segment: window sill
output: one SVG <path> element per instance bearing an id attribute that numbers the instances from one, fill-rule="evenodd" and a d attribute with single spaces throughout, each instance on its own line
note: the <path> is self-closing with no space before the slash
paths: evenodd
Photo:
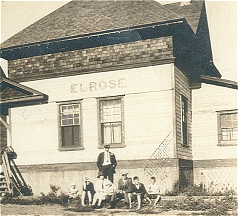
<path id="1" fill-rule="evenodd" d="M 124 148 L 127 146 L 124 144 L 110 144 L 110 148 Z M 98 149 L 104 149 L 104 147 L 102 146 L 98 146 Z"/>
<path id="2" fill-rule="evenodd" d="M 230 142 L 227 143 L 223 142 L 225 143 L 221 143 L 217 144 L 218 147 L 222 147 L 231 146 L 238 146 L 238 143 L 228 143 Z"/>
<path id="3" fill-rule="evenodd" d="M 185 148 L 189 148 L 191 146 L 187 145 L 180 145 Z"/>
<path id="4" fill-rule="evenodd" d="M 62 147 L 57 149 L 60 151 L 74 151 L 83 150 L 86 148 L 82 147 L 66 147 L 64 148 Z"/>

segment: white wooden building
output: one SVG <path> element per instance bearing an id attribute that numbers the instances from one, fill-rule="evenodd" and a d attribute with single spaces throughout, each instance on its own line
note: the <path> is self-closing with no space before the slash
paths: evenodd
<path id="1" fill-rule="evenodd" d="M 203 182 L 210 185 L 212 181 L 222 182 L 219 178 L 210 176 L 230 172 L 233 177 L 236 173 L 237 108 L 233 99 L 236 95 L 237 83 L 220 79 L 221 75 L 213 63 L 204 1 L 193 1 L 187 5 L 174 4 L 162 5 L 154 1 L 84 1 L 73 1 L 33 24 L 1 44 L 1 57 L 8 60 L 8 77 L 1 78 L 1 103 L 2 119 L 7 119 L 9 126 L 9 137 L 8 142 L 18 154 L 17 163 L 26 180 L 31 186 L 35 194 L 49 190 L 49 184 L 60 186 L 64 192 L 72 180 L 81 187 L 84 175 L 88 175 L 94 182 L 97 175 L 96 159 L 105 143 L 111 144 L 111 150 L 116 156 L 118 163 L 116 170 L 115 181 L 119 179 L 121 169 L 127 168 L 131 177 L 138 175 L 143 183 L 148 184 L 150 175 L 156 176 L 163 192 L 170 190 L 177 181 L 186 181 L 190 184 Z M 212 103 L 211 89 L 217 94 L 225 89 L 232 97 Z M 233 119 L 232 123 L 222 119 L 226 110 Z M 224 128 L 217 120 L 217 116 L 222 124 L 233 124 Z M 232 136 L 225 136 L 232 130 Z M 3 126 L 1 134 L 5 134 Z M 227 184 L 228 180 L 221 183 Z M 222 148 L 226 148 L 225 154 Z"/>

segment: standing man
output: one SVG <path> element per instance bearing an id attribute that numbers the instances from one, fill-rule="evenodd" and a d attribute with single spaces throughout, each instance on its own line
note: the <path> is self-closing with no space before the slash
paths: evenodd
<path id="1" fill-rule="evenodd" d="M 105 144 L 104 147 L 104 152 L 101 152 L 98 157 L 97 162 L 97 166 L 99 169 L 99 171 L 102 171 L 105 178 L 106 178 L 112 182 L 113 184 L 113 174 L 115 173 L 115 169 L 117 165 L 116 159 L 115 155 L 111 152 L 109 150 L 110 146 L 109 144 Z"/>

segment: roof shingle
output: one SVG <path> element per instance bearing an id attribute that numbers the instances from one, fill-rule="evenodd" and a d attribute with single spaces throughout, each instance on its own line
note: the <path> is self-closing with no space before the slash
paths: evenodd
<path id="1" fill-rule="evenodd" d="M 156 1 L 72 1 L 36 22 L 26 28 L 2 43 L 1 48 L 5 48 L 20 45 L 68 37 L 114 29 L 123 28 L 147 24 L 179 19 L 184 16 L 179 15 L 171 10 L 168 10 Z"/>

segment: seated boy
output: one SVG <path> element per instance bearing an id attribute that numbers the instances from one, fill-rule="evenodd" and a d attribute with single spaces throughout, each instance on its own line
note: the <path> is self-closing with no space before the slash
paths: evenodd
<path id="1" fill-rule="evenodd" d="M 111 198 L 111 202 L 109 208 L 114 208 L 115 206 L 115 202 L 116 198 L 123 199 L 124 197 L 126 207 L 129 208 L 127 207 L 131 208 L 131 195 L 132 183 L 132 179 L 127 176 L 128 174 L 128 172 L 124 170 L 122 172 L 122 178 L 119 179 L 118 184 L 118 188 L 113 194 Z"/>
<path id="2" fill-rule="evenodd" d="M 86 196 L 88 198 L 89 206 L 91 206 L 92 202 L 92 198 L 95 192 L 94 190 L 94 186 L 93 184 L 87 176 L 85 176 L 83 185 L 82 200 L 81 199 L 82 203 L 83 208 L 84 207 L 86 206 L 85 204 L 85 200 Z"/>
<path id="3" fill-rule="evenodd" d="M 146 195 L 146 190 L 144 184 L 143 184 L 139 182 L 139 178 L 140 177 L 136 176 L 133 178 L 134 184 L 132 186 L 132 198 L 133 196 L 135 197 L 136 195 L 137 199 L 138 205 L 137 209 L 140 209 L 141 207 L 141 201 L 144 197 L 145 193 Z"/>
<path id="4" fill-rule="evenodd" d="M 76 184 L 75 183 L 71 183 L 69 188 L 68 189 L 68 200 L 69 204 L 73 202 L 71 201 L 79 196 L 79 192 L 77 188 L 76 189 Z"/>
<path id="5" fill-rule="evenodd" d="M 153 206 L 154 207 L 156 207 L 157 202 L 161 199 L 160 190 L 158 185 L 156 183 L 155 185 L 156 179 L 155 177 L 152 177 L 150 178 L 151 184 L 149 184 L 147 190 L 147 195 L 146 193 L 145 197 L 149 202 L 151 206 L 152 204 L 151 199 L 155 199 Z"/>

